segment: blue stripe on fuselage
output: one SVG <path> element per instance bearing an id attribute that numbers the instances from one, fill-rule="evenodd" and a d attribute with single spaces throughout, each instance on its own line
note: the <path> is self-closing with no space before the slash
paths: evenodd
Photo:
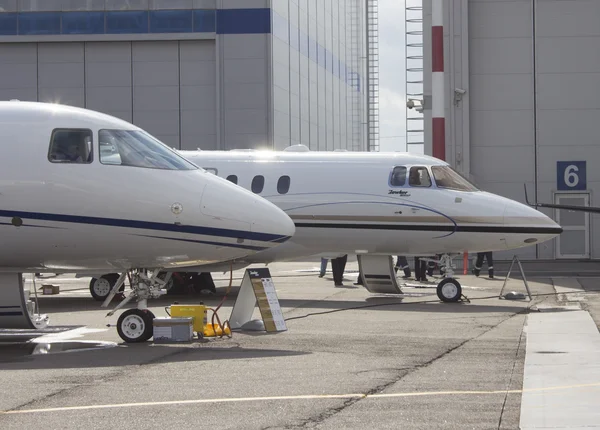
<path id="1" fill-rule="evenodd" d="M 221 237 L 236 238 L 268 242 L 278 242 L 287 240 L 290 237 L 280 235 L 265 233 L 256 233 L 248 231 L 224 229 L 220 228 L 185 225 L 179 225 L 157 222 L 95 217 L 75 215 L 57 214 L 18 211 L 0 210 L 0 217 L 19 217 L 24 220 L 29 219 L 80 224 L 86 224 L 141 229 L 163 231 Z"/>

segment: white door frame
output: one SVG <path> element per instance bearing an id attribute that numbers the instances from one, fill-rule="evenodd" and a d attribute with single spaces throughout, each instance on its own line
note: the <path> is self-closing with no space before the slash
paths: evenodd
<path id="1" fill-rule="evenodd" d="M 590 227 L 590 215 L 588 212 L 584 212 L 584 218 L 585 222 L 583 227 L 579 226 L 565 226 L 561 225 L 564 231 L 579 231 L 583 230 L 586 232 L 585 237 L 585 254 L 568 254 L 562 255 L 560 252 L 560 243 L 561 235 L 556 237 L 555 256 L 556 259 L 591 259 L 590 246 L 590 238 L 591 234 Z M 562 193 L 558 192 L 554 194 L 554 204 L 561 204 L 560 202 L 561 198 L 584 198 L 584 206 L 590 206 L 590 192 L 572 192 Z M 555 209 L 555 220 L 560 225 L 560 211 L 565 209 Z"/>

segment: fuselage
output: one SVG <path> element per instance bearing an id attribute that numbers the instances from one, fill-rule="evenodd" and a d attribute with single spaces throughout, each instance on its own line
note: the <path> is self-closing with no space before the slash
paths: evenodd
<path id="1" fill-rule="evenodd" d="M 136 126 L 108 115 L 68 106 L 23 102 L 0 102 L 0 227 L 2 242 L 0 249 L 0 270 L 18 272 L 102 271 L 110 272 L 136 268 L 168 268 L 209 264 L 240 258 L 279 245 L 293 235 L 295 228 L 288 216 L 279 208 L 260 197 L 211 174 L 186 161 L 175 152 Z"/>
<path id="2" fill-rule="evenodd" d="M 246 258 L 250 262 L 266 262 L 292 259 L 312 255 L 332 256 L 363 253 L 390 255 L 427 255 L 447 253 L 509 250 L 541 243 L 558 235 L 563 230 L 555 222 L 540 212 L 518 202 L 480 190 L 452 170 L 447 163 L 431 157 L 402 153 L 229 151 L 179 151 L 186 159 L 267 199 L 285 211 L 295 223 L 296 232 L 293 238 L 281 247 L 261 252 Z"/>

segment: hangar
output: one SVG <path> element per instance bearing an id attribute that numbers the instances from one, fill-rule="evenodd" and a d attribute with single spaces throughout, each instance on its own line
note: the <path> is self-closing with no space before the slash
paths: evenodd
<path id="1" fill-rule="evenodd" d="M 413 86 L 408 92 L 422 93 L 423 112 L 422 117 L 425 153 L 443 158 L 476 182 L 480 188 L 525 203 L 524 183 L 531 202 L 600 206 L 596 190 L 600 179 L 593 166 L 600 157 L 598 126 L 600 118 L 600 2 L 591 0 L 415 0 L 408 0 L 407 29 L 408 56 L 416 57 L 415 22 L 422 27 L 422 76 L 420 89 Z M 521 258 L 547 260 L 588 260 L 600 258 L 600 229 L 597 214 L 541 209 L 564 227 L 564 232 L 552 242 L 526 248 L 518 254 Z M 407 69 L 418 69 L 410 58 Z M 417 116 L 413 108 L 408 115 Z M 510 258 L 511 254 L 497 258 Z"/>
<path id="2" fill-rule="evenodd" d="M 303 0 L 272 1 L 268 0 L 0 0 L 0 98 L 63 103 L 101 111 L 127 120 L 147 130 L 172 147 L 183 149 L 283 148 L 302 143 L 314 150 L 367 150 L 367 128 L 365 2 L 360 0 L 329 1 Z"/>

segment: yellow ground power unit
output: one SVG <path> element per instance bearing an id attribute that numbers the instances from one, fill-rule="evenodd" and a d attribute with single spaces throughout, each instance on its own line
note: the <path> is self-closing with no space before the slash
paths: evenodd
<path id="1" fill-rule="evenodd" d="M 183 305 L 175 304 L 170 306 L 170 313 L 171 317 L 175 318 L 180 317 L 193 317 L 193 331 L 203 335 L 207 322 L 207 309 L 204 304 L 194 305 Z"/>
<path id="2" fill-rule="evenodd" d="M 172 318 L 183 317 L 193 317 L 193 331 L 197 333 L 199 337 L 210 337 L 221 336 L 224 334 L 223 329 L 219 324 L 215 324 L 216 327 L 208 323 L 208 310 L 210 309 L 203 304 L 195 305 L 183 305 L 175 304 L 170 306 L 170 315 Z M 229 327 L 225 327 L 224 333 L 230 336 L 231 332 Z"/>

